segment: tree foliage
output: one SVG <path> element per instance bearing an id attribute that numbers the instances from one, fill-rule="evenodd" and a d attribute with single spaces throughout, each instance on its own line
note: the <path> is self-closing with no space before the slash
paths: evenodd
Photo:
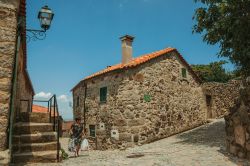
<path id="1" fill-rule="evenodd" d="M 223 65 L 227 63 L 226 61 L 221 61 L 217 62 L 213 62 L 207 65 L 192 65 L 192 68 L 197 75 L 205 82 L 226 82 L 231 79 L 236 77 L 234 73 L 235 72 L 226 72 L 226 71 L 223 67 Z"/>
<path id="2" fill-rule="evenodd" d="M 219 44 L 220 46 L 220 50 L 218 56 L 222 57 L 226 57 L 241 70 L 242 73 L 246 75 L 250 75 L 250 0 L 195 0 L 196 3 L 199 2 L 203 4 L 200 8 L 196 9 L 193 19 L 195 19 L 196 23 L 193 28 L 193 32 L 196 33 L 204 34 L 203 39 L 207 43 L 212 45 Z"/>

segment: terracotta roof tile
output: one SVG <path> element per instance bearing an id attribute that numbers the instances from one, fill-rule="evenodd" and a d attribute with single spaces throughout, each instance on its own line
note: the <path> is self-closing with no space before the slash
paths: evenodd
<path id="1" fill-rule="evenodd" d="M 178 57 L 182 62 L 188 68 L 189 72 L 193 75 L 197 82 L 201 83 L 201 81 L 199 78 L 194 72 L 190 66 L 185 60 L 182 56 L 177 50 L 178 49 L 172 48 L 165 48 L 165 49 L 154 52 L 140 56 L 131 60 L 128 64 L 117 64 L 100 71 L 91 75 L 86 77 L 75 86 L 72 90 L 76 88 L 80 83 L 84 81 L 101 75 L 113 71 L 125 69 L 132 68 L 149 61 L 162 55 L 163 55 L 167 54 L 165 53 L 176 52 Z"/>
<path id="2" fill-rule="evenodd" d="M 167 53 L 171 52 L 175 50 L 174 48 L 167 48 L 165 49 L 148 54 L 132 59 L 128 64 L 118 64 L 107 68 L 94 74 L 89 76 L 83 79 L 85 80 L 101 75 L 105 73 L 107 73 L 115 70 L 128 68 L 137 66 L 150 60 L 166 53 Z"/>
<path id="3" fill-rule="evenodd" d="M 32 112 L 43 113 L 48 113 L 48 108 L 43 106 L 35 105 L 33 105 L 32 108 Z M 54 115 L 54 110 L 52 109 L 51 113 L 52 111 L 52 118 Z M 57 116 L 57 112 L 55 112 L 55 116 Z"/>

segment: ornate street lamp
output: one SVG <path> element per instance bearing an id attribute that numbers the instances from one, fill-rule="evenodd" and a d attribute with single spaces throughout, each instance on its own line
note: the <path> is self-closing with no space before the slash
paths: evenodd
<path id="1" fill-rule="evenodd" d="M 46 5 L 47 6 L 42 7 L 38 14 L 38 18 L 40 22 L 41 30 L 30 29 L 26 29 L 27 32 L 29 32 L 29 35 L 28 33 L 26 34 L 27 42 L 29 42 L 31 40 L 35 41 L 36 40 L 41 40 L 45 39 L 46 35 L 46 33 L 45 32 L 50 28 L 52 20 L 53 20 L 54 14 L 50 8 Z"/>
<path id="2" fill-rule="evenodd" d="M 48 30 L 50 27 L 52 19 L 53 21 L 54 14 L 50 8 L 47 7 L 49 6 L 45 6 L 43 7 L 42 8 L 39 12 L 38 17 L 39 21 L 40 19 L 41 28 L 45 30 L 44 31 Z"/>

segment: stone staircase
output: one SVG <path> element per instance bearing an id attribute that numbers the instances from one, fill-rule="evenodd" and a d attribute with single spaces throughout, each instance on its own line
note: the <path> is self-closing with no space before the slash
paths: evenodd
<path id="1" fill-rule="evenodd" d="M 37 113 L 31 112 L 33 113 L 21 113 L 20 117 L 19 122 L 14 125 L 14 129 L 13 142 L 12 150 L 13 154 L 12 163 L 33 163 L 44 162 L 42 163 L 51 162 L 57 162 L 57 133 L 53 131 L 53 124 L 49 122 L 49 113 Z"/>

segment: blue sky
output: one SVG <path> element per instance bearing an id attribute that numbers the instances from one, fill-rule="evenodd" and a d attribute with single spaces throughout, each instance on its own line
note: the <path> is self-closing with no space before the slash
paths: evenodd
<path id="1" fill-rule="evenodd" d="M 39 22 L 36 15 L 42 6 L 47 5 L 52 9 L 55 15 L 51 28 L 48 30 L 46 39 L 42 41 L 30 41 L 28 44 L 28 70 L 33 83 L 34 88 L 37 94 L 36 98 L 44 99 L 48 97 L 52 94 L 56 94 L 59 101 L 60 112 L 65 119 L 72 119 L 72 108 L 69 107 L 69 103 L 72 99 L 70 90 L 75 85 L 84 77 L 102 69 L 109 65 L 118 64 L 121 60 L 121 44 L 119 38 L 123 35 L 127 34 L 135 36 L 133 47 L 133 55 L 134 57 L 168 47 L 172 47 L 176 48 L 190 64 L 206 64 L 210 62 L 219 60 L 216 55 L 219 49 L 219 46 L 210 46 L 203 42 L 201 35 L 196 34 L 192 34 L 192 26 L 195 24 L 192 18 L 194 11 L 200 4 L 195 4 L 193 0 L 75 0 L 71 1 L 67 0 L 27 0 L 27 28 L 39 29 Z M 228 64 L 225 68 L 232 69 L 232 65 Z"/>

